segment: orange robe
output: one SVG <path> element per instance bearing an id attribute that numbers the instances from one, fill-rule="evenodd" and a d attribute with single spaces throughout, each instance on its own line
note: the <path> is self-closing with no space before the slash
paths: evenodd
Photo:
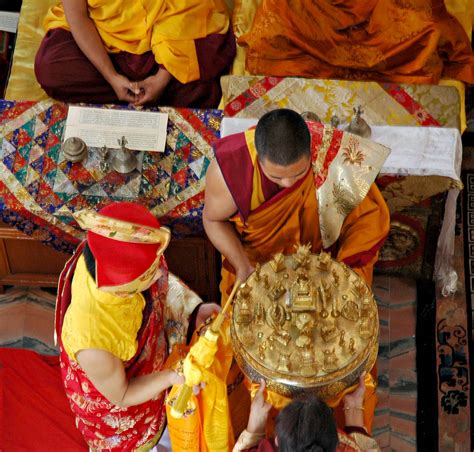
<path id="1" fill-rule="evenodd" d="M 324 174 L 315 174 L 311 169 L 306 176 L 290 188 L 279 190 L 277 186 L 267 179 L 259 167 L 254 141 L 254 129 L 241 134 L 230 136 L 220 141 L 216 149 L 216 158 L 228 187 L 240 211 L 230 219 L 241 238 L 241 242 L 252 264 L 267 262 L 276 252 L 293 253 L 297 244 L 311 243 L 313 252 L 322 251 L 322 237 L 320 229 L 318 201 L 316 195 L 316 187 L 324 183 L 330 165 L 341 149 L 342 131 L 332 130 L 332 137 L 324 159 Z M 371 285 L 373 267 L 377 259 L 379 250 L 389 232 L 389 211 L 378 188 L 372 183 L 364 200 L 347 215 L 340 230 L 339 239 L 328 250 L 337 260 L 346 262 Z M 327 129 L 322 124 L 308 123 L 312 138 L 312 161 L 316 164 L 325 145 L 324 134 Z M 243 392 L 237 389 L 235 394 L 231 392 L 229 396 L 235 434 L 245 426 L 239 423 L 245 418 L 241 404 L 244 399 Z M 369 432 L 376 403 L 374 380 L 368 374 L 367 379 L 365 422 Z M 235 271 L 227 260 L 223 257 L 222 278 L 220 287 L 224 303 L 235 281 Z M 281 409 L 289 400 L 282 397 L 271 401 Z M 338 405 L 345 392 L 350 392 L 352 387 L 332 401 L 327 401 L 330 406 Z M 238 377 L 235 365 L 228 379 L 229 383 Z"/>
<path id="2" fill-rule="evenodd" d="M 469 39 L 461 24 L 447 12 L 443 0 L 404 1 L 390 0 L 343 1 L 299 0 L 264 0 L 256 14 L 251 31 L 239 38 L 239 44 L 246 46 L 246 66 L 250 73 L 278 76 L 300 76 L 314 78 L 369 80 L 390 82 L 435 84 L 443 77 L 474 83 L 474 60 Z"/>

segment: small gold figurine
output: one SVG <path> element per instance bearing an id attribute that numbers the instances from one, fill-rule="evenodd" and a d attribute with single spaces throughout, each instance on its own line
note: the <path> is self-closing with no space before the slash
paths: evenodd
<path id="1" fill-rule="evenodd" d="M 355 342 L 353 338 L 350 338 L 349 345 L 349 351 L 351 354 L 355 354 Z"/>
<path id="2" fill-rule="evenodd" d="M 267 342 L 265 341 L 258 347 L 259 357 L 263 362 L 265 360 L 266 356 L 265 354 L 267 346 Z"/>
<path id="3" fill-rule="evenodd" d="M 236 323 L 243 325 L 249 325 L 252 321 L 252 316 L 251 311 L 249 305 L 245 299 L 242 299 L 242 302 L 237 306 L 236 307 L 237 310 L 236 315 Z"/>
<path id="4" fill-rule="evenodd" d="M 261 266 L 258 262 L 255 267 L 254 276 L 255 280 L 258 282 L 262 281 L 261 280 L 261 276 L 260 274 L 261 270 Z"/>
<path id="5" fill-rule="evenodd" d="M 292 291 L 292 311 L 312 311 L 316 310 L 316 305 L 315 300 L 313 296 L 313 291 L 310 279 L 309 280 L 305 271 L 299 271 L 295 282 Z"/>
<path id="6" fill-rule="evenodd" d="M 329 313 L 326 309 L 326 294 L 322 287 L 320 285 L 318 288 L 319 295 L 320 293 L 321 308 L 320 315 L 322 319 L 326 319 L 329 315 Z"/>
<path id="7" fill-rule="evenodd" d="M 360 318 L 362 319 L 366 319 L 370 317 L 371 313 L 371 309 L 370 302 L 368 299 L 364 299 L 361 304 L 360 313 Z"/>
<path id="8" fill-rule="evenodd" d="M 340 347 L 344 347 L 345 345 L 345 331 L 343 330 L 341 330 L 340 334 L 339 345 Z"/>
<path id="9" fill-rule="evenodd" d="M 298 329 L 300 331 L 300 335 L 298 337 L 295 342 L 298 347 L 302 348 L 306 348 L 312 344 L 312 334 L 314 322 L 313 318 L 311 314 L 307 312 L 303 312 L 296 316 L 295 325 Z"/>
<path id="10" fill-rule="evenodd" d="M 261 274 L 261 278 L 263 283 L 264 288 L 268 290 L 270 286 L 269 283 L 268 279 L 268 275 L 266 274 L 262 275 Z"/>
<path id="11" fill-rule="evenodd" d="M 327 271 L 331 268 L 332 264 L 332 262 L 331 258 L 329 254 L 322 251 L 319 255 L 319 261 L 317 265 L 321 270 L 323 270 Z"/>
<path id="12" fill-rule="evenodd" d="M 335 288 L 339 287 L 339 280 L 340 278 L 338 274 L 337 273 L 336 269 L 333 269 L 332 272 L 333 277 L 334 281 L 333 284 Z"/>
<path id="13" fill-rule="evenodd" d="M 337 369 L 337 364 L 338 358 L 335 353 L 335 349 L 333 348 L 332 350 L 326 349 L 328 350 L 324 350 L 324 361 L 323 366 L 326 371 L 333 371 Z"/>
<path id="14" fill-rule="evenodd" d="M 352 292 L 356 300 L 359 299 L 364 298 L 367 294 L 368 293 L 368 289 L 365 283 L 359 280 L 354 283 L 353 289 L 352 287 Z"/>
<path id="15" fill-rule="evenodd" d="M 276 301 L 272 303 L 272 304 L 268 310 L 266 316 L 266 321 L 269 326 L 275 330 L 279 330 L 286 322 L 286 313 L 284 308 Z"/>
<path id="16" fill-rule="evenodd" d="M 337 307 L 337 297 L 335 296 L 333 297 L 332 298 L 332 305 L 331 316 L 334 318 L 338 318 L 341 314 L 341 313 Z"/>
<path id="17" fill-rule="evenodd" d="M 316 368 L 316 364 L 315 360 L 314 351 L 312 347 L 302 350 L 301 356 L 301 360 L 302 366 L 301 364 L 300 374 L 305 377 L 309 377 L 315 375 L 317 370 Z"/>
<path id="18" fill-rule="evenodd" d="M 253 331 L 249 328 L 244 328 L 241 337 L 242 337 L 242 341 L 244 345 L 249 346 L 254 343 L 254 338 Z"/>
<path id="19" fill-rule="evenodd" d="M 309 243 L 305 245 L 295 244 L 296 252 L 293 256 L 293 262 L 292 267 L 295 271 L 298 267 L 307 268 L 309 261 L 311 250 L 311 244 Z"/>
<path id="20" fill-rule="evenodd" d="M 274 285 L 271 289 L 269 295 L 270 299 L 274 301 L 278 300 L 286 291 L 285 287 L 284 287 L 282 282 L 281 279 L 277 279 L 277 280 Z"/>
<path id="21" fill-rule="evenodd" d="M 287 347 L 290 341 L 291 341 L 291 337 L 289 333 L 285 330 L 281 330 L 277 331 L 275 330 L 274 334 L 271 336 L 272 340 L 276 340 L 279 343 L 284 347 Z"/>
<path id="22" fill-rule="evenodd" d="M 338 336 L 338 330 L 336 326 L 334 325 L 323 325 L 320 330 L 320 332 L 322 339 L 326 342 L 328 342 Z"/>
<path id="23" fill-rule="evenodd" d="M 371 337 L 373 333 L 372 328 L 372 318 L 370 317 L 366 317 L 361 319 L 359 330 L 359 334 L 361 338 L 367 339 Z"/>
<path id="24" fill-rule="evenodd" d="M 290 357 L 291 356 L 282 352 L 281 351 L 278 362 L 277 369 L 284 372 L 290 372 L 291 366 Z"/>
<path id="25" fill-rule="evenodd" d="M 260 326 L 264 325 L 265 321 L 265 311 L 262 304 L 263 303 L 257 302 L 254 309 L 254 313 L 255 323 L 256 325 Z"/>
<path id="26" fill-rule="evenodd" d="M 241 299 L 243 299 L 247 300 L 250 298 L 250 294 L 252 290 L 252 287 L 246 283 L 242 283 L 239 289 L 238 297 Z"/>
<path id="27" fill-rule="evenodd" d="M 272 269 L 275 273 L 282 271 L 285 267 L 284 259 L 284 255 L 280 252 L 274 255 L 272 260 L 270 261 L 270 265 Z"/>

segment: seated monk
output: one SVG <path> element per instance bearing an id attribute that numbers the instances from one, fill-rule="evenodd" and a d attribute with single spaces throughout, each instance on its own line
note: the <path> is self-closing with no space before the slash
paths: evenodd
<path id="1" fill-rule="evenodd" d="M 234 447 L 233 452 L 249 451 L 247 452 L 302 452 L 313 451 L 336 452 L 349 452 L 376 451 L 380 450 L 375 440 L 370 437 L 364 426 L 362 405 L 365 391 L 364 379 L 362 375 L 358 387 L 352 394 L 345 395 L 343 400 L 344 408 L 344 429 L 337 429 L 333 414 L 327 404 L 315 397 L 304 397 L 294 400 L 281 411 L 277 417 L 274 438 L 265 438 L 265 428 L 271 406 L 264 398 L 265 383 L 263 379 L 252 403 L 247 429 L 243 431 Z"/>
<path id="2" fill-rule="evenodd" d="M 265 114 L 259 121 L 255 129 L 223 138 L 216 144 L 216 158 L 210 165 L 207 173 L 203 221 L 208 237 L 223 256 L 221 292 L 225 301 L 236 278 L 243 282 L 258 264 L 263 264 L 279 251 L 287 254 L 294 253 L 296 244 L 310 244 L 313 252 L 325 251 L 354 269 L 371 285 L 373 269 L 380 249 L 389 231 L 389 212 L 383 197 L 373 182 L 388 154 L 388 149 L 368 140 L 316 122 L 305 122 L 298 113 L 287 109 L 278 109 Z M 230 393 L 231 412 L 235 417 L 244 399 L 241 392 L 236 392 L 238 401 L 233 401 L 234 395 Z M 366 382 L 372 386 L 365 397 L 373 397 L 371 404 L 375 405 L 375 391 L 369 374 Z M 234 424 L 235 434 L 242 430 L 242 415 Z M 242 378 L 230 372 L 229 378 Z M 369 431 L 371 420 L 368 416 L 366 420 Z"/>
<path id="3" fill-rule="evenodd" d="M 70 406 L 75 416 L 77 426 L 91 450 L 148 450 L 155 445 L 162 435 L 166 420 L 165 397 L 167 388 L 184 380 L 174 371 L 165 367 L 171 347 L 185 343 L 188 327 L 192 329 L 219 309 L 216 304 L 204 304 L 168 271 L 163 253 L 169 242 L 170 234 L 146 208 L 137 204 L 122 202 L 108 205 L 98 212 L 82 211 L 76 214 L 77 222 L 87 231 L 87 240 L 82 243 L 61 274 L 58 292 L 56 315 L 56 333 L 59 340 L 62 379 Z"/>
<path id="4" fill-rule="evenodd" d="M 60 4 L 51 8 L 44 21 L 46 34 L 36 55 L 35 71 L 38 82 L 50 97 L 66 102 L 112 103 L 124 102 L 135 105 L 156 104 L 181 107 L 192 107 L 211 108 L 217 106 L 221 96 L 219 77 L 232 62 L 235 54 L 235 41 L 224 1 L 200 0 L 177 2 L 163 0 L 153 1 L 114 0 L 110 1 L 84 0 L 63 0 Z"/>
<path id="5" fill-rule="evenodd" d="M 367 0 L 363 1 L 263 0 L 256 13 L 251 30 L 239 39 L 239 44 L 246 47 L 246 68 L 252 74 L 262 74 L 276 76 L 295 76 L 324 79 L 365 80 L 400 83 L 435 84 L 442 78 L 449 78 L 474 84 L 474 59 L 469 38 L 460 23 L 448 13 L 443 0 Z"/>

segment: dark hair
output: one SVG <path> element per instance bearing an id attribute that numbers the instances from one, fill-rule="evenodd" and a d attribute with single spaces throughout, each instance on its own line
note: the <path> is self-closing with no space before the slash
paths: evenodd
<path id="1" fill-rule="evenodd" d="M 255 144 L 260 161 L 267 159 L 276 165 L 287 166 L 296 162 L 304 156 L 310 156 L 310 149 L 311 137 L 307 126 L 301 115 L 290 109 L 278 109 L 269 112 L 262 116 L 258 122 L 255 133 Z"/>
<path id="2" fill-rule="evenodd" d="M 313 396 L 300 398 L 293 401 L 282 410 L 277 417 L 276 422 L 275 432 L 278 442 L 278 450 L 282 452 L 335 452 L 338 442 L 338 437 L 336 425 L 333 413 L 326 403 Z"/>
<path id="3" fill-rule="evenodd" d="M 96 266 L 96 262 L 91 250 L 87 242 L 86 243 L 83 249 L 83 254 L 85 261 L 86 267 L 90 275 L 93 279 L 95 282 Z"/>

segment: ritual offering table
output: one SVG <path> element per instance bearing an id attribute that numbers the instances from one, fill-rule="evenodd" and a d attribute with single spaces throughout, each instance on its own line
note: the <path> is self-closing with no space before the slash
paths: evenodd
<path id="1" fill-rule="evenodd" d="M 264 377 L 268 389 L 283 396 L 292 398 L 300 394 L 314 394 L 324 399 L 332 398 L 348 387 L 354 384 L 362 373 L 371 369 L 377 357 L 379 325 L 377 307 L 372 292 L 364 280 L 345 264 L 335 261 L 327 253 L 311 254 L 309 246 L 298 246 L 296 253 L 292 255 L 276 254 L 271 261 L 259 266 L 237 290 L 231 326 L 231 335 L 235 357 L 244 374 L 255 383 Z"/>

